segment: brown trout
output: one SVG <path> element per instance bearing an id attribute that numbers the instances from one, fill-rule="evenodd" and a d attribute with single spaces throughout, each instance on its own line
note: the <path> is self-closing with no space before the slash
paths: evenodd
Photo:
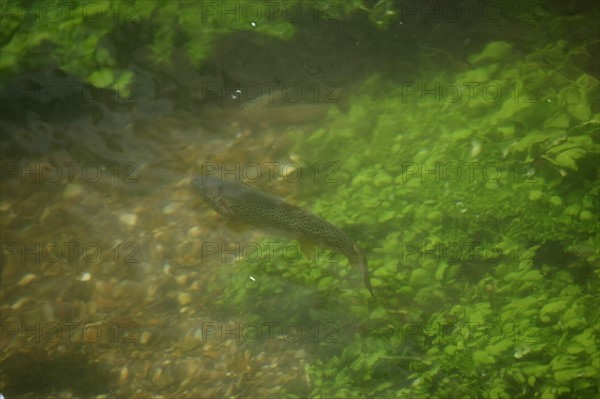
<path id="1" fill-rule="evenodd" d="M 358 246 L 345 234 L 334 225 L 319 217 L 301 208 L 287 203 L 281 199 L 258 190 L 246 184 L 227 182 L 211 176 L 201 176 L 192 180 L 192 185 L 199 190 L 201 196 L 214 210 L 223 216 L 235 222 L 240 222 L 268 230 L 274 230 L 297 240 L 302 244 L 307 243 L 320 246 L 324 248 L 344 255 L 352 266 L 356 266 L 362 274 L 365 286 L 374 298 L 373 291 L 370 282 L 367 260 Z"/>

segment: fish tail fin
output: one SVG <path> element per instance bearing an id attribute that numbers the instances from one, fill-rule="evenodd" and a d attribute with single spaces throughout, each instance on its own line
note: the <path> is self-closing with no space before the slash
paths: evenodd
<path id="1" fill-rule="evenodd" d="M 368 267 L 367 259 L 366 258 L 358 246 L 354 243 L 353 248 L 356 255 L 353 263 L 357 266 L 362 275 L 365 286 L 368 290 L 373 298 L 375 298 L 375 296 L 371 285 L 369 272 Z"/>

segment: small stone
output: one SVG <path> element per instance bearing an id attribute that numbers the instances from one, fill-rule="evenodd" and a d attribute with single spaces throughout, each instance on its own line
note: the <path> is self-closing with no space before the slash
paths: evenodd
<path id="1" fill-rule="evenodd" d="M 130 227 L 134 226 L 137 222 L 137 216 L 134 214 L 129 213 L 125 213 L 120 216 L 119 219 L 121 222 Z"/>
<path id="2" fill-rule="evenodd" d="M 203 354 L 204 355 L 214 360 L 218 360 L 220 358 L 221 354 L 219 351 L 215 350 L 206 350 L 208 351 L 204 351 Z"/>
<path id="3" fill-rule="evenodd" d="M 20 297 L 11 307 L 12 309 L 17 310 L 21 308 L 32 301 L 31 297 Z"/>
<path id="4" fill-rule="evenodd" d="M 151 337 L 151 333 L 147 331 L 144 331 L 141 335 L 139 341 L 140 344 L 145 344 L 149 342 Z"/>
<path id="5" fill-rule="evenodd" d="M 202 229 L 198 226 L 194 226 L 188 230 L 188 236 L 191 238 L 196 238 L 201 237 L 203 233 Z"/>
<path id="6" fill-rule="evenodd" d="M 184 306 L 187 305 L 192 302 L 192 297 L 189 293 L 183 292 L 178 294 L 177 299 L 180 305 Z"/>
<path id="7" fill-rule="evenodd" d="M 187 340 L 182 343 L 180 348 L 183 353 L 189 353 L 193 351 L 201 345 L 202 341 L 199 339 L 189 339 L 191 340 Z"/>
<path id="8" fill-rule="evenodd" d="M 80 196 L 83 192 L 83 187 L 77 184 L 71 183 L 66 185 L 65 189 L 63 194 L 65 198 L 74 198 Z"/>
<path id="9" fill-rule="evenodd" d="M 171 202 L 163 208 L 163 213 L 166 214 L 170 214 L 174 212 L 180 207 L 180 203 Z"/>
<path id="10" fill-rule="evenodd" d="M 124 366 L 121 370 L 119 374 L 119 382 L 121 383 L 126 382 L 129 378 L 129 370 L 127 366 Z"/>
<path id="11" fill-rule="evenodd" d="M 182 285 L 182 286 L 186 284 L 187 280 L 187 275 L 178 275 L 175 280 L 178 285 Z"/>
<path id="12" fill-rule="evenodd" d="M 22 287 L 26 286 L 27 285 L 37 278 L 37 276 L 31 273 L 28 273 L 17 282 L 17 286 Z"/>

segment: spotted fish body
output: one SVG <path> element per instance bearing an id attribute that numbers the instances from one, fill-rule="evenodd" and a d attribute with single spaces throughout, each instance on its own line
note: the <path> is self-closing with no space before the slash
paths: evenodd
<path id="1" fill-rule="evenodd" d="M 281 199 L 265 193 L 245 184 L 228 182 L 209 176 L 199 176 L 192 181 L 192 185 L 199 190 L 201 196 L 215 211 L 231 220 L 248 224 L 259 228 L 278 231 L 296 239 L 302 243 L 310 243 L 341 254 L 346 256 L 351 265 L 358 267 L 362 274 L 365 286 L 370 292 L 374 296 L 370 282 L 366 258 L 358 246 L 345 234 L 334 225 L 319 217 L 301 208 L 287 203 Z"/>

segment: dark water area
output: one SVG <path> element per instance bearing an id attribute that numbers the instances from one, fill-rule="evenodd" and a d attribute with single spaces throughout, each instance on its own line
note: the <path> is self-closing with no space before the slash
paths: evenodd
<path id="1" fill-rule="evenodd" d="M 50 40 L 35 49 L 49 58 L 41 65 L 23 65 L 12 76 L 3 72 L 0 105 L 0 221 L 2 248 L 0 307 L 2 314 L 0 390 L 5 397 L 419 397 L 450 397 L 448 389 L 459 397 L 585 397 L 597 387 L 597 348 L 587 344 L 599 332 L 589 312 L 597 279 L 597 208 L 597 127 L 600 60 L 596 2 L 497 2 L 482 16 L 470 2 L 431 3 L 427 12 L 418 2 L 362 2 L 363 8 L 336 19 L 313 18 L 312 13 L 292 22 L 296 33 L 288 39 L 251 31 L 222 29 L 201 61 L 192 59 L 182 21 L 164 23 L 165 35 L 174 30 L 173 50 L 159 63 L 152 49 L 155 27 L 147 20 L 120 25 L 98 44 L 114 55 L 116 65 L 133 73 L 127 90 L 101 89 L 62 69 Z M 260 189 L 329 219 L 366 249 L 377 298 L 371 301 L 356 270 L 349 268 L 344 257 L 315 250 L 313 259 L 301 244 L 248 226 L 235 226 L 213 212 L 190 185 L 192 178 L 206 172 L 241 176 Z M 516 111 L 480 112 L 477 119 L 463 121 L 470 109 L 452 110 L 453 102 L 424 113 L 431 103 L 408 91 L 425 82 L 470 80 L 495 83 L 510 64 L 506 59 L 535 61 L 556 70 L 578 71 L 564 81 L 585 76 L 586 108 L 569 108 L 569 119 L 527 131 L 529 122 Z M 536 229 L 552 231 L 543 220 L 573 219 L 582 228 L 571 235 L 561 232 L 543 241 L 534 228 L 501 224 L 528 207 L 520 201 L 485 206 L 469 199 L 515 188 L 509 184 L 457 187 L 443 181 L 438 192 L 405 181 L 405 165 L 432 162 L 510 160 L 513 155 L 534 164 L 551 189 L 566 175 L 575 194 L 583 186 L 588 194 L 545 195 L 547 186 L 531 186 L 523 196 L 532 202 L 548 196 L 548 203 L 534 205 L 528 215 L 540 215 Z M 580 298 L 530 317 L 548 343 L 561 334 L 555 316 L 572 310 L 582 322 L 571 326 L 567 361 L 530 359 L 526 355 L 544 352 L 539 346 L 517 342 L 499 349 L 479 340 L 440 347 L 436 332 L 416 337 L 416 323 L 505 322 L 505 301 L 539 309 L 551 302 L 553 295 L 530 301 L 526 295 L 563 285 L 571 290 L 560 294 Z M 407 262 L 398 245 L 422 240 L 429 245 L 461 239 L 504 244 L 504 236 L 520 243 L 522 251 L 498 266 L 474 262 Z M 512 291 L 509 285 L 528 278 L 511 276 L 531 258 L 536 270 L 529 275 L 538 285 Z M 551 52 L 561 40 L 582 50 L 561 64 Z M 540 103 L 559 103 L 553 86 L 540 84 Z M 577 136 L 575 154 L 560 157 L 551 151 Z M 513 82 L 536 81 L 535 71 L 515 68 Z M 501 56 L 483 54 L 488 43 L 511 43 Z M 494 358 L 503 375 L 487 375 Z M 540 244 L 538 254 L 527 259 L 529 247 Z M 541 372 L 534 368 L 545 362 L 553 365 Z M 285 257 L 271 260 L 269 250 Z M 303 179 L 291 179 L 301 168 Z M 559 127 L 569 133 L 551 135 Z M 557 215 L 543 213 L 558 206 Z M 489 213 L 499 215 L 492 225 Z"/>

